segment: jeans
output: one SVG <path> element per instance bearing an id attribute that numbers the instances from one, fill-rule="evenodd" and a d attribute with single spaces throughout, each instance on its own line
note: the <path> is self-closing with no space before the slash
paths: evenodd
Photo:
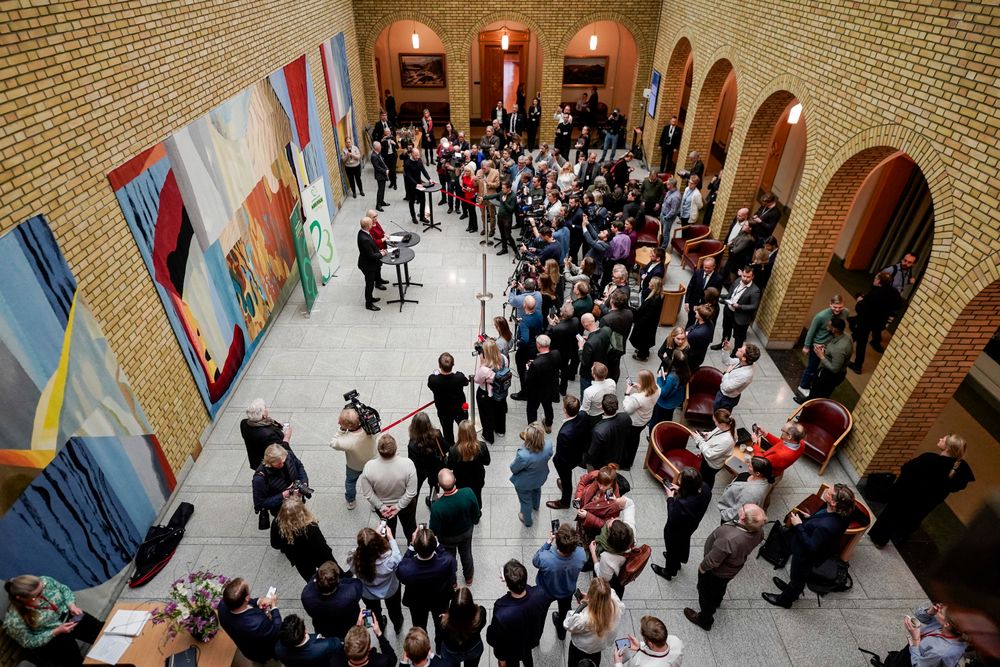
<path id="1" fill-rule="evenodd" d="M 345 477 L 345 499 L 349 502 L 355 502 L 357 494 L 356 492 L 357 482 L 362 473 L 362 471 L 355 470 L 345 465 L 346 476 Z"/>
<path id="2" fill-rule="evenodd" d="M 442 644 L 439 654 L 451 666 L 456 667 L 461 664 L 465 667 L 477 667 L 484 652 L 484 645 L 480 639 L 475 646 L 464 651 L 452 651 L 446 644 Z"/>
<path id="3" fill-rule="evenodd" d="M 536 489 L 516 490 L 517 495 L 520 507 L 520 512 L 524 520 L 524 525 L 529 527 L 533 525 L 532 514 L 533 510 L 537 510 L 540 508 L 541 496 L 541 488 Z"/>
<path id="4" fill-rule="evenodd" d="M 805 368 L 799 382 L 799 386 L 806 389 L 810 389 L 820 364 L 820 360 L 811 346 L 810 347 Z"/>
<path id="5" fill-rule="evenodd" d="M 699 573 L 697 585 L 699 604 L 699 617 L 704 624 L 710 627 L 714 621 L 714 615 L 724 598 L 729 580 L 720 578 L 710 573 Z"/>
<path id="6" fill-rule="evenodd" d="M 599 162 L 604 162 L 608 151 L 610 149 L 613 158 L 618 142 L 618 134 L 605 133 L 602 149 L 602 153 Z"/>
<path id="7" fill-rule="evenodd" d="M 475 528 L 470 528 L 469 530 L 459 535 L 450 537 L 439 537 L 439 542 L 453 557 L 457 555 L 461 562 L 463 575 L 467 581 L 472 580 L 474 575 L 474 565 L 472 549 L 472 539 Z"/>

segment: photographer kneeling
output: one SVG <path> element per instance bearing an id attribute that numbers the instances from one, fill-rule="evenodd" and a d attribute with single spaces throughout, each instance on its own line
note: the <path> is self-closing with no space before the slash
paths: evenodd
<path id="1" fill-rule="evenodd" d="M 264 453 L 263 462 L 255 471 L 252 481 L 254 511 L 264 517 L 264 510 L 270 512 L 272 516 L 277 516 L 284 500 L 294 493 L 298 493 L 305 499 L 311 498 L 313 491 L 308 485 L 308 477 L 302 464 L 295 454 L 281 444 L 276 443 L 268 446 Z M 266 518 L 262 518 L 260 522 L 261 529 L 269 528 L 265 524 Z"/>

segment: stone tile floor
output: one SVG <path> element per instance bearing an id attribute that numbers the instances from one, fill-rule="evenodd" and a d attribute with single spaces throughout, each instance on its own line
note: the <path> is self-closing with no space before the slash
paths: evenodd
<path id="1" fill-rule="evenodd" d="M 328 447 L 345 391 L 357 389 L 365 402 L 378 408 L 386 425 L 432 399 L 425 383 L 440 351 L 452 352 L 465 373 L 473 370 L 472 345 L 480 319 L 475 295 L 482 286 L 482 237 L 465 233 L 463 223 L 440 207 L 434 212 L 445 231 L 423 233 L 409 272 L 423 287 L 412 287 L 407 297 L 421 300 L 402 309 L 384 304 L 395 292 L 381 292 L 383 309 L 376 313 L 363 309 L 363 279 L 355 264 L 357 222 L 373 200 L 374 185 L 366 171 L 367 199 L 348 199 L 334 222 L 334 234 L 342 264 L 335 279 L 321 290 L 311 316 L 305 315 L 302 294 L 296 287 L 216 423 L 198 460 L 190 467 L 165 516 L 181 501 L 192 502 L 196 508 L 185 538 L 169 567 L 147 586 L 122 593 L 126 599 L 160 599 L 176 576 L 199 567 L 247 578 L 258 594 L 275 585 L 285 613 L 300 612 L 299 594 L 304 582 L 281 554 L 271 548 L 252 511 L 249 470 L 238 426 L 248 401 L 259 396 L 269 404 L 271 417 L 294 424 L 292 445 L 305 464 L 317 493 L 310 504 L 337 558 L 343 562 L 359 528 L 378 523 L 362 505 L 348 512 L 343 498 L 344 458 Z M 804 598 L 788 611 L 768 606 L 759 595 L 771 589 L 772 566 L 753 559 L 731 584 L 713 630 L 708 634 L 684 620 L 682 608 L 697 605 L 696 568 L 706 536 L 717 524 L 711 508 L 693 539 L 692 559 L 671 583 L 656 577 L 649 569 L 625 591 L 626 614 L 616 636 L 637 632 L 641 616 L 655 613 L 684 641 L 685 665 L 866 665 L 858 645 L 883 653 L 904 645 L 901 615 L 925 601 L 923 591 L 892 547 L 879 551 L 864 540 L 852 558 L 854 589 L 825 597 L 820 607 L 814 597 Z M 543 509 L 531 529 L 520 525 L 506 465 L 518 446 L 517 434 L 525 425 L 524 404 L 511 401 L 507 436 L 496 443 L 484 493 L 486 512 L 475 536 L 477 575 L 472 588 L 477 600 L 490 609 L 504 587 L 493 574 L 506 559 L 518 558 L 527 564 L 544 539 L 551 518 L 570 519 L 570 513 Z M 757 365 L 757 377 L 736 412 L 741 427 L 754 422 L 775 431 L 795 408 L 791 390 L 766 352 Z M 665 506 L 660 486 L 638 464 L 627 474 L 639 507 L 637 536 L 653 547 L 655 562 L 661 560 Z M 852 482 L 836 459 L 821 478 L 813 461 L 804 459 L 791 468 L 773 496 L 769 515 L 777 519 L 822 482 Z M 487 306 L 487 321 L 499 311 L 505 284 L 513 268 L 509 257 L 496 258 L 488 248 L 488 288 L 496 296 Z M 401 190 L 387 193 L 392 206 L 381 216 L 387 232 L 421 229 L 411 224 Z M 535 663 L 546 666 L 565 664 L 564 647 L 548 623 Z M 675 255 L 668 271 L 668 284 L 688 281 Z M 625 355 L 622 378 L 654 365 L 638 363 Z M 545 487 L 545 500 L 556 497 L 554 472 Z M 706 363 L 723 365 L 723 352 L 710 352 Z M 391 432 L 405 444 L 405 422 Z M 715 484 L 717 497 L 729 479 L 723 473 Z M 427 521 L 428 509 L 420 502 L 417 520 Z M 657 345 L 668 331 L 660 329 Z"/>

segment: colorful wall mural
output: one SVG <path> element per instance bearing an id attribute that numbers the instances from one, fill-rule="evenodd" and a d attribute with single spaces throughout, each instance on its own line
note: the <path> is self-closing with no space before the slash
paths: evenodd
<path id="1" fill-rule="evenodd" d="M 109 180 L 159 294 L 209 413 L 214 417 L 259 342 L 261 333 L 287 297 L 297 258 L 291 219 L 301 214 L 300 193 L 310 183 L 322 178 L 331 217 L 336 214 L 308 65 L 304 55 L 230 99 L 160 143 L 149 148 L 110 173 Z"/>
<path id="2" fill-rule="evenodd" d="M 36 215 L 0 237 L 0 262 L 4 267 L 4 279 L 0 283 L 0 401 L 5 407 L 5 426 L 0 433 L 0 578 L 26 573 L 51 575 L 76 590 L 103 584 L 126 566 L 175 485 L 174 476 L 152 429 L 97 322 L 90 311 L 44 217 Z"/>
<path id="3" fill-rule="evenodd" d="M 353 143 L 364 153 L 364 146 L 360 144 L 355 123 L 345 39 L 345 34 L 342 32 L 321 43 L 320 48 L 326 84 L 327 95 L 337 148 L 338 156 L 346 138 L 350 137 Z M 343 166 L 338 158 L 338 163 L 341 174 L 341 185 L 344 195 L 348 193 L 349 186 Z"/>

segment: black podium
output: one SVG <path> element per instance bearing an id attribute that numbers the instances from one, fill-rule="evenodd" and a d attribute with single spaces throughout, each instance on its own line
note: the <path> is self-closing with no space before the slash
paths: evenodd
<path id="1" fill-rule="evenodd" d="M 434 199 L 433 194 L 442 190 L 442 186 L 438 183 L 428 183 L 416 186 L 417 190 L 425 194 L 427 198 L 427 207 L 429 210 L 429 221 L 423 222 L 425 232 L 431 229 L 439 231 L 443 231 L 439 223 L 434 222 Z"/>
<path id="2" fill-rule="evenodd" d="M 415 257 L 414 251 L 408 247 L 396 247 L 381 258 L 383 264 L 396 267 L 397 281 L 395 284 L 398 288 L 399 298 L 387 301 L 387 304 L 400 303 L 400 313 L 405 303 L 420 303 L 416 300 L 408 299 L 404 297 L 410 284 L 407 264 Z M 406 279 L 404 282 L 403 273 L 403 268 L 406 268 Z"/>
<path id="3" fill-rule="evenodd" d="M 415 232 L 400 233 L 392 234 L 386 237 L 386 244 L 394 248 L 412 248 L 421 242 L 421 236 Z M 421 283 L 412 282 L 408 270 L 408 262 L 403 264 L 403 272 L 405 280 L 403 282 L 404 287 L 414 286 L 423 287 Z M 400 241 L 394 241 L 393 237 L 400 238 Z M 397 286 L 400 283 L 392 283 Z"/>

